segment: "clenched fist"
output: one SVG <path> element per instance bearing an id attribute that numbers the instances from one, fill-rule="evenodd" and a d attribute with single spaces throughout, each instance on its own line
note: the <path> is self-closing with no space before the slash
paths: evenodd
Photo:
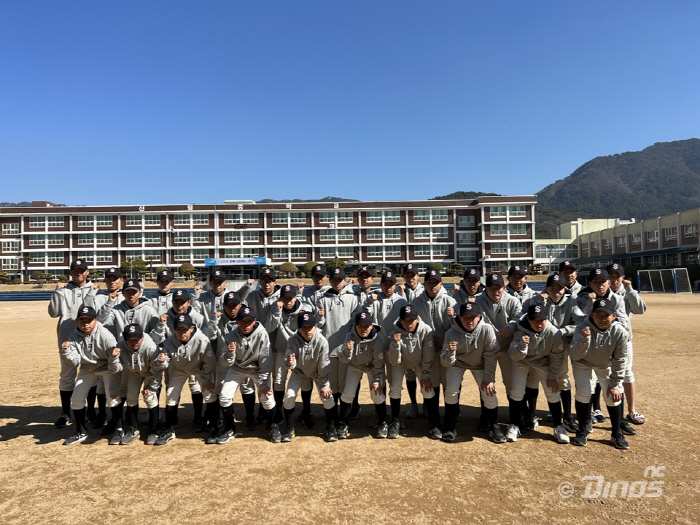
<path id="1" fill-rule="evenodd" d="M 397 344 L 401 342 L 401 334 L 397 333 L 393 335 L 393 338 L 395 343 L 397 343 Z"/>
<path id="2" fill-rule="evenodd" d="M 352 351 L 354 348 L 354 342 L 353 340 L 349 340 L 348 342 L 347 340 L 346 346 L 349 351 Z"/>
<path id="3" fill-rule="evenodd" d="M 111 355 L 112 355 L 113 358 L 115 358 L 119 357 L 121 352 L 119 348 L 115 347 L 112 351 Z"/>
<path id="4" fill-rule="evenodd" d="M 530 341 L 530 337 L 526 335 L 523 335 L 521 341 L 526 345 L 528 345 Z"/>
<path id="5" fill-rule="evenodd" d="M 458 343 L 455 341 L 450 341 L 448 345 L 448 346 L 450 353 L 455 353 L 458 347 Z"/>
<path id="6" fill-rule="evenodd" d="M 581 332 L 583 336 L 587 338 L 590 337 L 591 333 L 590 327 L 586 326 L 582 329 L 582 331 Z"/>
<path id="7" fill-rule="evenodd" d="M 237 346 L 235 341 L 228 344 L 228 352 L 231 353 L 235 353 Z"/>
<path id="8" fill-rule="evenodd" d="M 454 309 L 453 307 L 449 307 L 447 308 L 446 309 L 446 313 L 450 318 L 454 317 Z"/>
<path id="9" fill-rule="evenodd" d="M 160 317 L 160 322 L 163 324 L 167 324 L 168 315 L 166 314 L 162 314 Z"/>

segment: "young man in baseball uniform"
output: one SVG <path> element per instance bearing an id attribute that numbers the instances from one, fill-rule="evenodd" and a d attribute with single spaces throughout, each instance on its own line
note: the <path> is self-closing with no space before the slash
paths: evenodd
<path id="1" fill-rule="evenodd" d="M 97 314 L 91 306 L 81 306 L 76 313 L 77 324 L 67 341 L 61 342 L 61 358 L 76 368 L 80 367 L 70 402 L 75 420 L 75 433 L 64 441 L 63 445 L 71 445 L 84 441 L 87 437 L 87 430 L 85 425 L 86 415 L 86 401 L 89 390 L 101 376 L 105 383 L 105 388 L 109 393 L 112 374 L 109 368 L 110 361 L 114 359 L 111 354 L 117 343 L 110 331 L 98 322 Z"/>
<path id="2" fill-rule="evenodd" d="M 172 299 L 173 293 L 171 288 L 174 277 L 173 271 L 167 270 L 162 270 L 156 274 L 156 283 L 158 286 L 158 294 L 149 300 L 150 304 L 156 311 L 158 316 L 160 316 L 168 311 L 172 306 Z"/>
<path id="3" fill-rule="evenodd" d="M 338 415 L 329 380 L 329 365 L 328 344 L 326 340 L 317 328 L 313 313 L 300 309 L 296 316 L 296 333 L 288 339 L 285 354 L 285 365 L 290 371 L 283 402 L 284 406 L 284 414 L 286 425 L 285 432 L 282 436 L 282 442 L 290 442 L 295 435 L 294 424 L 294 416 L 295 404 L 298 392 L 306 383 L 315 382 L 326 416 L 326 441 L 330 442 L 337 441 L 338 437 L 337 431 Z"/>
<path id="4" fill-rule="evenodd" d="M 577 281 L 578 275 L 577 266 L 572 262 L 567 260 L 560 263 L 558 270 L 564 281 L 564 285 L 568 294 L 575 299 L 580 291 L 582 290 L 583 286 Z"/>
<path id="5" fill-rule="evenodd" d="M 453 286 L 451 292 L 453 297 L 457 303 L 457 307 L 459 307 L 467 302 L 474 302 L 478 296 L 482 294 L 485 289 L 481 282 L 481 274 L 478 268 L 469 268 L 464 271 L 462 279 L 459 284 Z"/>
<path id="6" fill-rule="evenodd" d="M 94 306 L 94 299 L 96 291 L 92 288 L 92 284 L 89 280 L 89 271 L 87 263 L 82 259 L 77 259 L 71 263 L 69 272 L 71 279 L 68 283 L 59 282 L 51 297 L 48 307 L 49 316 L 53 318 L 59 318 L 57 326 L 57 334 L 59 355 L 62 355 L 63 343 L 68 341 L 76 327 L 78 310 L 82 306 Z M 64 428 L 71 420 L 70 415 L 71 399 L 77 376 L 77 366 L 73 365 L 71 361 L 61 357 L 61 366 L 59 388 L 62 412 L 55 423 L 56 428 Z"/>
<path id="7" fill-rule="evenodd" d="M 515 265 L 509 268 L 508 273 L 508 283 L 506 287 L 506 291 L 520 302 L 521 306 L 536 293 L 526 284 L 527 278 L 527 270 L 525 266 Z"/>
<path id="8" fill-rule="evenodd" d="M 625 326 L 617 320 L 617 305 L 605 297 L 595 299 L 591 308 L 591 312 L 586 321 L 576 328 L 570 348 L 570 353 L 576 388 L 575 405 L 580 428 L 574 440 L 574 444 L 585 447 L 591 427 L 591 398 L 597 380 L 601 385 L 611 422 L 612 430 L 611 440 L 616 448 L 625 450 L 630 447 L 620 428 L 624 407 L 622 402 L 624 373 L 626 369 L 628 332 Z"/>
<path id="9" fill-rule="evenodd" d="M 316 308 L 316 304 L 318 300 L 330 287 L 327 281 L 327 275 L 325 265 L 315 265 L 312 269 L 311 274 L 311 278 L 313 282 L 313 286 L 307 286 L 300 282 L 298 286 L 301 290 L 301 295 L 300 300 L 304 303 L 309 305 L 314 311 Z"/>

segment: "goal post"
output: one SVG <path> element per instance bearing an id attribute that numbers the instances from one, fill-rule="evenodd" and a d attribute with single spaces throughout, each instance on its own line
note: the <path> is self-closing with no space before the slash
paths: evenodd
<path id="1" fill-rule="evenodd" d="M 658 269 L 638 270 L 637 279 L 638 288 L 640 292 L 673 293 L 692 293 L 692 287 L 688 273 L 687 268 L 676 268 L 672 269 Z"/>

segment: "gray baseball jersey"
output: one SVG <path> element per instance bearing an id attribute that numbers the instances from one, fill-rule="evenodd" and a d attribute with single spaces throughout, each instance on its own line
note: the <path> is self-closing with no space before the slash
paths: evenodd
<path id="1" fill-rule="evenodd" d="M 433 364 L 436 357 L 432 330 L 429 325 L 420 320 L 414 332 L 406 331 L 400 321 L 396 321 L 389 337 L 389 349 L 386 357 L 390 364 L 401 367 L 407 370 L 421 369 L 421 380 L 430 380 Z M 401 334 L 401 340 L 397 343 L 394 339 L 394 334 Z"/>
<path id="2" fill-rule="evenodd" d="M 468 332 L 457 318 L 451 328 L 447 331 L 440 355 L 441 362 L 444 367 L 453 367 L 470 370 L 483 370 L 483 382 L 495 382 L 495 374 L 499 345 L 494 327 L 481 319 L 473 331 Z M 448 349 L 451 341 L 457 342 L 457 350 L 453 353 Z"/>

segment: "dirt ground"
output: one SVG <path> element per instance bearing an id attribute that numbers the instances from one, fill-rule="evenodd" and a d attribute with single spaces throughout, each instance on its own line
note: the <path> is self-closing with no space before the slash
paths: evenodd
<path id="1" fill-rule="evenodd" d="M 130 446 L 111 446 L 94 430 L 85 443 L 66 448 L 60 444 L 72 431 L 72 426 L 58 431 L 52 424 L 58 416 L 58 359 L 55 341 L 55 320 L 48 318 L 45 302 L 0 303 L 0 458 L 0 515 L 3 523 L 220 523 L 237 522 L 296 523 L 515 523 L 697 523 L 700 512 L 700 460 L 694 439 L 700 427 L 695 393 L 698 374 L 700 295 L 645 295 L 648 313 L 634 318 L 635 366 L 638 389 L 638 407 L 649 419 L 630 440 L 630 451 L 618 451 L 609 444 L 609 423 L 598 424 L 586 448 L 556 444 L 551 437 L 552 428 L 547 422 L 515 443 L 495 445 L 475 430 L 479 402 L 471 376 L 465 376 L 458 443 L 448 444 L 427 439 L 425 420 L 411 420 L 399 440 L 375 440 L 366 425 L 373 411 L 366 387 L 362 393 L 363 412 L 351 428 L 351 439 L 335 443 L 323 442 L 323 409 L 315 399 L 316 430 L 297 429 L 296 439 L 290 444 L 270 444 L 263 431 L 246 434 L 224 446 L 207 446 L 191 429 L 190 394 L 183 394 L 178 439 L 163 447 L 147 447 L 141 441 Z M 628 482 L 642 497 L 586 496 L 585 476 L 602 476 L 605 482 Z M 507 422 L 504 391 L 499 384 L 500 421 Z M 547 410 L 543 394 L 538 402 L 543 417 Z M 559 494 L 573 488 L 570 498 Z M 666 467 L 652 472 L 646 467 Z M 652 489 L 651 481 L 663 482 Z"/>

